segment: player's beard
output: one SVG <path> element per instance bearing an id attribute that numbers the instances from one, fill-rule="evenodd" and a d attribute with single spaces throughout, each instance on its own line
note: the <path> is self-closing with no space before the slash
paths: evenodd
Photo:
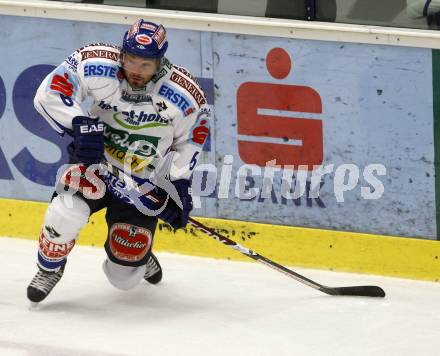
<path id="1" fill-rule="evenodd" d="M 146 85 L 149 81 L 151 78 L 152 77 L 147 78 L 143 77 L 140 75 L 129 73 L 127 74 L 126 75 L 127 79 L 130 85 L 133 89 L 140 89 L 146 86 Z"/>

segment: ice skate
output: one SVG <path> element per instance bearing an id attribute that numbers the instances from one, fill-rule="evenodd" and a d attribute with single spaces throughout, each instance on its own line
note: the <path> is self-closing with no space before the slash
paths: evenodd
<path id="1" fill-rule="evenodd" d="M 58 272 L 49 272 L 42 270 L 40 267 L 39 270 L 32 280 L 27 289 L 27 296 L 30 301 L 34 303 L 40 302 L 46 298 L 55 286 L 63 276 L 65 266 L 62 266 Z"/>
<path id="2" fill-rule="evenodd" d="M 156 257 L 152 252 L 151 255 L 146 265 L 146 271 L 144 277 L 145 280 L 152 284 L 158 284 L 162 279 L 162 269 Z"/>

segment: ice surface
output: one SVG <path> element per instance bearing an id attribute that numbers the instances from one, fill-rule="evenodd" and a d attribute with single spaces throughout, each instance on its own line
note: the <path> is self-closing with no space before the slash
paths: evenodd
<path id="1" fill-rule="evenodd" d="M 383 287 L 387 293 L 386 299 L 328 296 L 287 277 L 260 264 L 225 261 L 163 253 L 157 254 L 164 270 L 164 281 L 156 286 L 143 283 L 131 291 L 125 292 L 114 289 L 107 281 L 101 269 L 105 254 L 104 249 L 76 246 L 70 256 L 64 277 L 45 301 L 32 309 L 25 295 L 26 287 L 35 273 L 36 242 L 0 237 L 0 356 L 27 356 L 54 355 L 58 356 L 187 355 L 197 356 L 286 355 L 304 356 L 327 355 L 421 356 L 440 355 L 440 284 L 381 277 L 301 269 L 293 267 L 292 269 L 320 283 L 331 286 L 341 286 L 373 284 Z"/>

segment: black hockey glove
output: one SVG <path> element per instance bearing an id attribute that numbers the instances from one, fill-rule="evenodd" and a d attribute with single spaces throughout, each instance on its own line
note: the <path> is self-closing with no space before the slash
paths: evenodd
<path id="1" fill-rule="evenodd" d="M 183 228 L 188 224 L 189 214 L 193 207 L 191 192 L 191 184 L 188 180 L 183 179 L 170 182 L 175 186 L 182 204 L 182 209 L 177 205 L 175 201 L 170 198 L 165 209 L 158 215 L 159 218 L 168 223 L 175 229 Z"/>
<path id="2" fill-rule="evenodd" d="M 99 120 L 83 116 L 75 116 L 72 121 L 73 138 L 74 138 L 73 142 L 68 149 L 71 156 L 72 163 L 83 163 L 87 165 L 97 163 L 99 163 L 102 158 L 104 151 L 104 139 L 103 134 L 104 128 L 103 123 L 97 121 Z"/>

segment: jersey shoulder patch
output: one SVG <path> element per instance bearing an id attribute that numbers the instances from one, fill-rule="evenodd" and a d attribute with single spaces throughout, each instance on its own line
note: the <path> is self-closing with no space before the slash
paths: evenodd
<path id="1" fill-rule="evenodd" d="M 176 70 L 191 80 L 200 87 L 200 85 L 196 78 L 192 75 L 188 69 L 182 66 L 174 65 L 173 64 L 173 69 Z"/>
<path id="2" fill-rule="evenodd" d="M 118 66 L 107 62 L 95 61 L 90 61 L 85 63 L 83 67 L 83 74 L 84 78 L 94 77 L 98 77 L 114 79 L 119 80 L 120 75 Z"/>
<path id="3" fill-rule="evenodd" d="M 196 78 L 184 67 L 173 65 L 173 70 L 169 78 L 170 81 L 181 87 L 185 91 L 190 94 L 197 104 L 198 108 L 207 103 L 204 92 Z"/>
<path id="4" fill-rule="evenodd" d="M 192 76 L 190 72 L 186 68 L 173 65 L 171 70 L 156 84 L 159 86 L 158 94 L 166 98 L 175 104 L 188 102 L 189 105 L 181 105 L 185 107 L 187 106 L 192 108 L 189 113 L 184 111 L 185 116 L 198 109 L 207 102 L 205 95 L 196 78 Z"/>
<path id="5" fill-rule="evenodd" d="M 162 98 L 182 113 L 183 116 L 185 117 L 193 113 L 197 110 L 196 105 L 194 101 L 189 94 L 172 83 L 171 81 L 161 80 L 157 85 L 157 95 Z"/>
<path id="6" fill-rule="evenodd" d="M 105 59 L 110 60 L 114 62 L 118 62 L 120 55 L 120 48 L 116 46 L 110 44 L 100 43 L 94 43 L 81 48 L 77 50 L 80 55 L 82 61 L 93 58 L 96 59 Z"/>
<path id="7" fill-rule="evenodd" d="M 93 44 L 87 45 L 76 50 L 72 54 L 66 58 L 64 62 L 64 66 L 71 72 L 76 73 L 80 64 L 84 65 L 88 62 L 104 62 L 104 65 L 114 67 L 118 66 L 119 62 L 120 51 L 119 47 L 110 44 L 100 43 L 95 43 Z M 102 72 L 104 75 L 110 73 L 110 69 L 106 71 L 104 67 Z M 92 67 L 91 73 L 96 73 Z M 100 63 L 97 63 L 98 66 Z"/>
<path id="8" fill-rule="evenodd" d="M 120 75 L 119 63 L 120 51 L 118 47 L 109 44 L 101 43 L 95 43 L 80 48 L 74 53 L 76 61 L 81 64 L 81 71 L 85 79 L 90 78 L 100 78 L 116 80 L 121 80 Z"/>

